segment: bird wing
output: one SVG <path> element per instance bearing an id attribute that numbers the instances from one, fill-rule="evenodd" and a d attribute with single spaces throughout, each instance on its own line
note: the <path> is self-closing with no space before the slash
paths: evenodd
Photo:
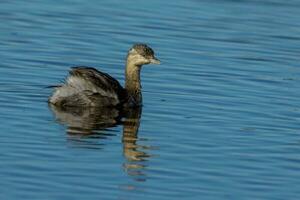
<path id="1" fill-rule="evenodd" d="M 67 80 L 67 84 L 72 86 L 82 91 L 90 91 L 90 93 L 96 93 L 102 95 L 100 96 L 114 97 L 118 98 L 124 91 L 123 87 L 122 87 L 118 81 L 109 75 L 100 71 L 96 70 L 95 68 L 89 67 L 73 67 L 69 73 L 70 73 L 70 75 Z"/>
<path id="2" fill-rule="evenodd" d="M 79 91 L 84 93 L 92 98 L 97 97 L 97 98 L 102 97 L 107 97 L 113 99 L 118 100 L 122 99 L 125 94 L 125 90 L 116 79 L 115 79 L 106 73 L 101 72 L 93 68 L 89 67 L 74 67 L 69 71 L 70 75 L 67 80 L 67 84 L 72 87 Z"/>
<path id="3" fill-rule="evenodd" d="M 118 81 L 107 74 L 90 67 L 75 67 L 70 70 L 70 74 L 67 79 L 65 84 L 55 87 L 55 90 L 53 94 L 49 99 L 49 102 L 56 105 L 67 106 L 113 106 L 124 103 L 127 98 L 127 94 L 125 89 L 120 85 Z"/>

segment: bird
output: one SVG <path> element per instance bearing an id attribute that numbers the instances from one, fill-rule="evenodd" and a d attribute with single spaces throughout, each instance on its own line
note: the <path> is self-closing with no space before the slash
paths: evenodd
<path id="1" fill-rule="evenodd" d="M 123 88 L 117 80 L 108 74 L 100 71 L 92 67 L 80 66 L 71 68 L 65 82 L 61 85 L 54 86 L 54 91 L 48 100 L 49 104 L 59 107 L 78 107 L 82 108 L 95 107 L 135 107 L 142 106 L 142 97 L 140 73 L 143 65 L 152 64 L 160 64 L 160 60 L 155 57 L 154 52 L 147 44 L 137 43 L 132 46 L 129 50 L 126 58 L 125 77 L 125 85 Z"/>

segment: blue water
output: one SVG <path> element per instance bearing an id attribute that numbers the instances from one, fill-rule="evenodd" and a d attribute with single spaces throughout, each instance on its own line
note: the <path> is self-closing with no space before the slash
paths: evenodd
<path id="1" fill-rule="evenodd" d="M 59 1 L 11 1 L 1 0 L 0 5 L 0 147 L 0 199 L 152 199 L 300 199 L 300 192 L 300 55 L 300 1 L 287 1 L 271 0 L 257 1 L 220 0 L 126 1 L 67 0 Z M 128 138 L 123 134 L 124 125 L 107 126 L 103 129 L 87 127 L 89 134 L 70 134 L 70 126 L 91 126 L 89 117 L 83 119 L 57 115 L 47 104 L 47 99 L 52 91 L 48 86 L 62 82 L 66 76 L 70 66 L 81 65 L 93 66 L 112 75 L 124 84 L 124 61 L 127 51 L 134 42 L 148 43 L 155 51 L 157 56 L 163 63 L 159 66 L 145 66 L 142 71 L 142 77 L 144 105 L 140 119 L 136 125 L 140 129 Z M 97 124 L 103 122 L 97 118 Z"/>

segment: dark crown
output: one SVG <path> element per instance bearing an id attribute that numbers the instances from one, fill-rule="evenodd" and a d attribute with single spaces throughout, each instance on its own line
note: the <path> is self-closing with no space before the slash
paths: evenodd
<path id="1" fill-rule="evenodd" d="M 137 53 L 138 53 L 143 56 L 145 57 L 152 56 L 154 55 L 154 51 L 148 46 L 145 44 L 136 44 L 131 47 L 137 51 Z"/>

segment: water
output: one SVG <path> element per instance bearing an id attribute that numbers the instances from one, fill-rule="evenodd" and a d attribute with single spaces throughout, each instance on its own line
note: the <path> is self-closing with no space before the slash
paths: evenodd
<path id="1" fill-rule="evenodd" d="M 300 51 L 300 1 L 281 1 L 277 0 L 253 1 L 222 0 L 204 1 L 125 1 L 49 1 L 4 1 L 0 2 L 0 111 L 1 129 L 0 142 L 1 174 L 0 199 L 206 199 L 299 199 L 300 183 L 300 109 L 299 59 Z M 114 76 L 123 84 L 124 60 L 128 48 L 135 42 L 148 43 L 155 51 L 162 62 L 161 66 L 146 66 L 142 72 L 144 106 L 140 120 L 136 112 L 132 124 L 116 125 L 110 121 L 102 122 L 87 114 L 87 118 L 75 118 L 71 116 L 56 116 L 46 101 L 52 90 L 46 86 L 62 82 L 70 66 L 79 65 L 93 66 Z M 86 134 L 76 134 L 78 124 L 84 128 Z M 99 127 L 93 127 L 93 120 L 97 121 Z"/>

